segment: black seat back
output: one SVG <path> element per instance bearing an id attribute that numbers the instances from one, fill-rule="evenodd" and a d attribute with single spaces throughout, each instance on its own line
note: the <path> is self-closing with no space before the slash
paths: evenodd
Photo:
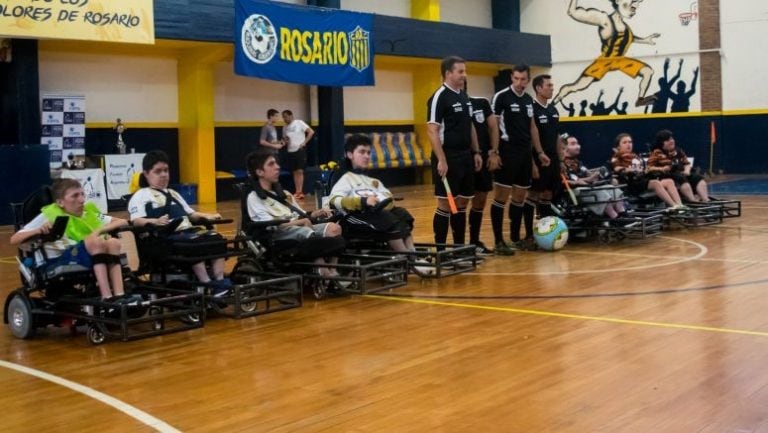
<path id="1" fill-rule="evenodd" d="M 51 186 L 45 185 L 25 198 L 23 202 L 19 203 L 11 203 L 11 206 L 14 218 L 14 226 L 15 232 L 19 230 L 37 216 L 41 212 L 41 208 L 54 202 Z"/>

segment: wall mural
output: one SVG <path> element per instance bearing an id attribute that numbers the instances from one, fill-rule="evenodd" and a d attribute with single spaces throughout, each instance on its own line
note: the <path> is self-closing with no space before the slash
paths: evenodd
<path id="1" fill-rule="evenodd" d="M 553 102 L 569 116 L 600 116 L 639 113 L 687 112 L 700 106 L 699 97 L 695 98 L 699 76 L 698 59 L 698 27 L 688 25 L 698 18 L 698 3 L 689 1 L 647 2 L 640 0 L 568 0 L 562 19 L 551 32 L 553 40 L 553 79 L 561 84 Z M 566 57 L 578 57 L 580 61 L 570 60 Z M 595 57 L 599 45 L 599 54 Z"/>

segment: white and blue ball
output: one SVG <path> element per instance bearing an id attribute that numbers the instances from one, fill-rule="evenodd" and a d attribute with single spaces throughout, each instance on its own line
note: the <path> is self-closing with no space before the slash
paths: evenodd
<path id="1" fill-rule="evenodd" d="M 541 218 L 534 227 L 534 237 L 536 242 L 541 249 L 548 251 L 553 251 L 561 249 L 567 244 L 568 238 L 568 228 L 565 222 L 560 218 L 552 216 Z"/>

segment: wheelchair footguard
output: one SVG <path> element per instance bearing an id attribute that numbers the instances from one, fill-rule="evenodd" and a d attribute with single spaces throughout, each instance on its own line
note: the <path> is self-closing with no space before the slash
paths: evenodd
<path id="1" fill-rule="evenodd" d="M 221 297 L 206 295 L 206 300 L 215 313 L 238 319 L 265 314 L 301 307 L 303 303 L 302 291 L 303 281 L 301 275 L 289 275 L 263 272 L 260 265 L 254 259 L 245 259 L 238 262 L 229 277 L 233 284 L 228 295 Z"/>
<path id="2" fill-rule="evenodd" d="M 664 212 L 660 210 L 635 210 L 622 217 L 611 220 L 607 218 L 595 216 L 587 211 L 565 215 L 566 223 L 571 233 L 571 239 L 578 240 L 581 234 L 582 239 L 593 239 L 600 243 L 608 243 L 625 239 L 647 239 L 661 234 L 664 224 Z"/>
<path id="3" fill-rule="evenodd" d="M 290 271 L 298 269 L 302 274 L 305 289 L 311 292 L 314 298 L 320 300 L 332 295 L 357 294 L 361 295 L 388 290 L 407 285 L 408 263 L 406 257 L 360 254 L 344 254 L 339 257 L 339 262 L 334 265 L 322 265 L 312 262 L 290 262 L 283 271 Z M 321 275 L 320 269 L 334 267 L 338 273 L 337 277 Z"/>
<path id="4" fill-rule="evenodd" d="M 420 274 L 424 278 L 440 278 L 476 270 L 478 263 L 483 260 L 476 255 L 476 246 L 469 244 L 441 244 L 415 243 L 416 252 L 412 254 L 417 258 L 419 267 L 434 268 L 433 272 L 426 274 Z"/>
<path id="5" fill-rule="evenodd" d="M 129 341 L 202 327 L 204 323 L 203 299 L 202 295 L 166 288 L 152 287 L 139 284 L 132 288 L 131 294 L 141 296 L 141 300 L 130 304 L 106 301 L 99 298 L 67 295 L 52 299 L 41 297 L 33 297 L 24 289 L 18 289 L 11 293 L 6 301 L 4 320 L 9 326 L 15 336 L 23 339 L 32 338 L 38 329 L 52 325 L 68 325 L 73 328 L 80 325 L 88 325 L 86 335 L 89 342 L 95 345 L 101 344 L 110 339 Z"/>
<path id="6" fill-rule="evenodd" d="M 723 223 L 723 208 L 719 205 L 711 203 L 693 203 L 687 205 L 686 209 L 682 210 L 666 209 L 666 224 L 676 223 L 684 227 L 699 227 Z"/>

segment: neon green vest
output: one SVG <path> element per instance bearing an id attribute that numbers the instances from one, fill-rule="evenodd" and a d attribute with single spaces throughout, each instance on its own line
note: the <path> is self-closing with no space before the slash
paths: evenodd
<path id="1" fill-rule="evenodd" d="M 68 223 L 66 227 L 65 234 L 68 238 L 76 242 L 80 242 L 97 229 L 102 226 L 102 222 L 100 218 L 101 213 L 96 205 L 91 202 L 86 202 L 84 206 L 83 215 L 79 217 L 66 213 L 61 207 L 54 203 L 44 206 L 41 210 L 42 213 L 52 224 L 58 216 L 69 216 Z"/>

